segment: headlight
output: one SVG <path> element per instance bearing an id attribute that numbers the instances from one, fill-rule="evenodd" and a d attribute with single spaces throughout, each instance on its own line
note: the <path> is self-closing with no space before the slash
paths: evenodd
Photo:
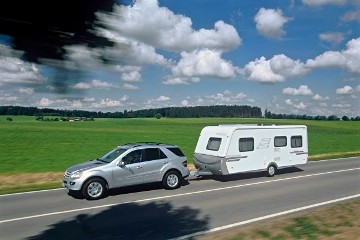
<path id="1" fill-rule="evenodd" d="M 70 177 L 70 178 L 75 179 L 80 178 L 82 174 L 82 171 L 75 171 L 77 172 L 73 172 Z"/>

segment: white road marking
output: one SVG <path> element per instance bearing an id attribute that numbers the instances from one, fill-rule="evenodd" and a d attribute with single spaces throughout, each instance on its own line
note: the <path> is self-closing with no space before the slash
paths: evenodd
<path id="1" fill-rule="evenodd" d="M 20 195 L 34 193 L 47 192 L 52 191 L 63 190 L 66 188 L 57 188 L 53 189 L 41 190 L 32 191 L 22 192 L 16 193 L 6 194 L 0 195 L 0 197 L 12 196 L 16 195 Z"/>
<path id="2" fill-rule="evenodd" d="M 329 204 L 347 200 L 360 197 L 360 194 L 355 194 L 357 195 L 353 195 L 328 201 L 318 203 L 306 206 L 293 209 L 268 215 L 243 221 L 211 229 L 194 233 L 175 238 L 171 239 L 172 240 L 179 240 L 190 239 L 199 236 L 204 235 L 231 228 L 236 227 L 255 222 L 267 219 L 284 215 L 301 211 Z"/>
<path id="3" fill-rule="evenodd" d="M 41 190 L 33 191 L 21 192 L 17 193 L 5 194 L 0 195 L 0 197 L 10 196 L 17 195 L 28 194 L 44 192 L 52 191 L 65 190 L 67 190 L 64 188 L 54 188 L 56 189 Z M 308 161 L 307 165 L 308 164 L 317 163 L 323 162 L 330 161 L 344 160 L 349 159 L 360 158 L 358 157 L 348 157 L 346 158 L 342 158 L 330 159 L 320 160 L 312 161 Z"/>
<path id="4" fill-rule="evenodd" d="M 199 194 L 203 193 L 212 192 L 230 189 L 243 187 L 256 185 L 270 183 L 283 181 L 311 177 L 324 175 L 345 172 L 357 170 L 360 170 L 360 168 L 352 168 L 350 169 L 346 169 L 334 171 L 325 172 L 299 176 L 263 181 L 253 183 L 243 184 L 233 186 L 217 188 L 192 192 L 177 194 L 151 198 L 138 200 L 128 201 L 126 202 L 109 204 L 97 206 L 82 208 L 69 210 L 54 212 L 41 214 L 9 219 L 0 221 L 0 224 L 5 223 L 23 220 L 42 217 L 56 215 L 83 211 L 104 208 L 114 206 L 127 204 L 132 203 L 139 203 L 144 202 L 164 199 L 177 197 L 184 196 Z"/>

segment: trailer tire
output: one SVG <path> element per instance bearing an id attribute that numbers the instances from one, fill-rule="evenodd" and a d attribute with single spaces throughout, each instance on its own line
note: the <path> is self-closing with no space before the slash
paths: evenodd
<path id="1" fill-rule="evenodd" d="M 276 166 L 272 164 L 268 166 L 267 171 L 267 176 L 269 177 L 273 177 L 276 173 L 277 168 L 276 167 Z"/>

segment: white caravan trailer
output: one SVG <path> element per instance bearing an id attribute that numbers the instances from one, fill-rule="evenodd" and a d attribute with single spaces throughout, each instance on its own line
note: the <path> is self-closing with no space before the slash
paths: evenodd
<path id="1" fill-rule="evenodd" d="M 308 144 L 307 127 L 303 125 L 252 125 L 239 124 L 235 125 L 230 125 L 208 126 L 202 129 L 201 133 L 198 140 L 194 155 L 194 164 L 196 169 L 195 176 L 212 174 L 219 175 L 225 175 L 245 172 L 258 171 L 267 171 L 269 177 L 275 175 L 276 170 L 280 168 L 289 167 L 302 164 L 306 164 L 308 160 Z"/>

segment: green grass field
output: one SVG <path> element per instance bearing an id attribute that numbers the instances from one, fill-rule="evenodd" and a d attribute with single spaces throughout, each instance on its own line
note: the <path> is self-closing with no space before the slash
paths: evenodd
<path id="1" fill-rule="evenodd" d="M 360 155 L 360 122 L 324 121 L 281 120 L 259 119 L 215 118 L 181 119 L 98 119 L 92 122 L 43 122 L 35 121 L 35 117 L 19 116 L 11 116 L 13 121 L 6 121 L 7 116 L 0 116 L 0 175 L 7 175 L 28 172 L 50 172 L 63 171 L 68 167 L 76 163 L 96 158 L 118 145 L 133 142 L 158 142 L 176 144 L 184 151 L 189 161 L 192 162 L 192 156 L 201 130 L 204 126 L 228 123 L 264 123 L 287 124 L 304 124 L 308 126 L 310 156 L 317 155 L 319 159 L 355 155 Z M 319 154 L 328 154 L 323 156 Z"/>

